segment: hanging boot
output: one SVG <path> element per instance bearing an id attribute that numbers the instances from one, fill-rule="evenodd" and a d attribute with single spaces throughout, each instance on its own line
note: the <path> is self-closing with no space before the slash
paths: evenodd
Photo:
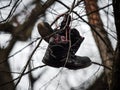
<path id="1" fill-rule="evenodd" d="M 38 23 L 37 28 L 38 28 L 38 31 L 41 36 L 46 42 L 49 42 L 49 39 L 50 37 L 46 37 L 46 36 L 48 36 L 53 33 L 53 30 L 51 27 L 47 22 L 41 22 L 41 23 Z M 46 37 L 46 38 L 45 37 Z"/>
<path id="2" fill-rule="evenodd" d="M 65 60 L 62 59 L 66 58 L 68 50 L 69 43 L 68 45 L 68 43 L 64 44 L 61 45 L 60 43 L 58 44 L 50 43 L 48 46 L 48 47 L 44 56 L 42 62 L 47 65 L 50 66 L 58 68 L 63 66 L 65 61 Z"/>
<path id="3" fill-rule="evenodd" d="M 75 70 L 85 68 L 91 65 L 92 64 L 90 58 L 88 57 L 83 57 L 77 56 L 71 53 L 70 54 L 68 58 L 67 59 L 67 55 L 68 49 L 65 48 L 65 46 L 57 45 L 49 45 L 47 49 L 44 57 L 42 61 L 44 63 L 49 66 L 58 68 L 63 67 L 73 70 Z"/>

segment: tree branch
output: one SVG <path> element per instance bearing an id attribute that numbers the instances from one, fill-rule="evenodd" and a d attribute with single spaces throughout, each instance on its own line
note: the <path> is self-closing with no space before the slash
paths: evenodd
<path id="1" fill-rule="evenodd" d="M 24 67 L 24 68 L 20 76 L 19 77 L 19 78 L 16 84 L 15 83 L 15 88 L 16 88 L 22 78 L 22 75 L 23 77 L 25 70 L 26 72 L 27 66 L 28 66 L 30 62 L 32 57 L 39 46 L 42 40 L 43 39 L 41 39 L 36 47 L 33 51 L 28 60 L 25 66 Z"/>
<path id="2" fill-rule="evenodd" d="M 111 71 L 112 69 L 109 67 L 108 67 L 105 65 L 95 62 L 92 61 L 92 63 L 97 65 L 102 66 L 107 69 Z"/>
<path id="3" fill-rule="evenodd" d="M 23 74 L 24 75 L 28 74 L 33 71 L 40 68 L 45 67 L 47 65 L 43 65 L 36 67 L 33 69 L 32 69 L 29 71 Z M 8 82 L 1 84 L 0 87 L 4 86 L 11 83 L 20 78 L 20 76 Z M 4 71 L 0 71 L 0 72 L 11 73 L 20 74 L 22 73 L 16 72 L 12 72 Z"/>
<path id="4" fill-rule="evenodd" d="M 12 0 L 10 0 L 10 1 L 7 5 L 0 7 L 0 9 L 2 9 L 10 6 L 12 2 Z"/>

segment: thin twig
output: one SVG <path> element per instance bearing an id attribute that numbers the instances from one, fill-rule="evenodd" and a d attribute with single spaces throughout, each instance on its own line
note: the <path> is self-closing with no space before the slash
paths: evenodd
<path id="1" fill-rule="evenodd" d="M 10 81 L 6 82 L 2 84 L 0 84 L 0 87 L 7 85 L 11 83 L 20 78 L 20 76 L 18 76 L 18 77 Z M 25 75 L 39 68 L 45 67 L 47 65 L 42 65 L 37 67 L 36 67 L 33 69 L 32 69 L 29 71 L 23 74 L 24 75 Z M 23 73 L 15 72 L 10 72 L 4 71 L 0 71 L 1 72 L 12 73 L 21 74 Z"/>
<path id="2" fill-rule="evenodd" d="M 94 27 L 90 24 L 77 13 L 74 11 L 73 11 L 78 17 L 91 27 L 91 28 L 100 38 L 104 43 L 111 51 L 112 53 L 113 51 L 109 46 L 102 36 L 94 29 Z"/>
<path id="3" fill-rule="evenodd" d="M 31 45 L 35 42 L 39 40 L 41 38 L 37 38 L 37 39 L 33 41 L 24 47 L 13 54 L 8 57 L 9 58 L 13 57 L 14 56 L 26 48 Z"/>
<path id="4" fill-rule="evenodd" d="M 35 42 L 41 38 L 37 38 L 37 39 L 31 42 L 27 45 L 19 50 L 13 54 L 7 57 L 10 58 L 21 52 L 23 50 L 34 43 Z M 8 60 L 4 60 L 0 62 L 1 65 L 3 63 L 9 60 L 7 59 Z"/>
<path id="5" fill-rule="evenodd" d="M 0 22 L 1 23 L 2 23 L 8 20 L 13 14 L 19 5 L 22 1 L 23 0 L 20 0 L 16 1 L 16 2 L 13 6 L 9 14 L 6 19 L 5 19 L 1 21 Z"/>
<path id="6" fill-rule="evenodd" d="M 29 74 L 31 72 L 36 70 L 37 69 L 47 66 L 48 65 L 42 65 L 38 66 L 24 73 L 24 75 Z M 14 72 L 4 71 L 0 71 L 1 72 L 9 73 L 16 74 L 23 74 L 20 72 Z"/>
<path id="7" fill-rule="evenodd" d="M 71 39 L 70 41 L 71 37 L 71 30 L 69 30 L 69 37 L 68 35 L 69 39 L 69 45 L 66 59 L 64 64 L 61 70 L 61 74 L 60 78 L 62 77 L 62 71 L 63 69 L 66 65 L 68 61 L 70 56 L 71 44 Z M 70 9 L 69 10 L 68 14 L 69 14 L 73 11 L 75 4 L 76 0 L 74 0 Z M 69 18 L 69 17 L 68 15 L 66 24 L 63 28 L 63 31 L 65 29 L 68 24 Z M 57 86 L 55 90 L 57 90 L 60 84 L 60 81 L 61 79 L 59 79 Z"/>
<path id="8" fill-rule="evenodd" d="M 66 60 L 63 66 L 60 70 L 55 76 L 42 86 L 41 87 L 40 89 L 47 85 L 57 77 L 62 71 L 68 61 L 69 55 L 70 55 L 71 41 L 69 41 L 69 49 L 67 55 Z M 67 22 L 66 25 L 62 28 L 64 29 L 58 30 L 55 31 L 55 32 L 48 36 L 42 38 L 46 38 L 51 36 L 57 33 L 58 32 L 59 32 L 65 29 L 68 23 L 68 19 L 67 18 Z M 70 10 L 69 11 L 69 15 L 71 13 L 74 8 L 74 5 L 76 0 L 74 0 L 73 4 L 72 5 Z M 59 19 L 59 17 L 63 16 L 64 15 L 66 14 L 62 14 L 58 17 L 57 17 L 55 21 Z M 60 79 L 56 88 L 56 90 L 57 90 L 57 89 L 59 85 L 60 81 Z M 53 22 L 51 25 L 53 25 L 55 23 Z M 70 39 L 70 34 L 69 37 Z M 68 18 L 69 18 L 69 17 L 68 16 Z M 69 33 L 70 33 L 70 32 L 69 31 Z"/>
<path id="9" fill-rule="evenodd" d="M 92 64 L 94 64 L 105 67 L 106 68 L 109 70 L 113 70 L 109 67 L 108 67 L 105 65 L 95 62 L 92 61 Z"/>
<path id="10" fill-rule="evenodd" d="M 113 51 L 109 46 L 107 43 L 100 34 L 96 31 L 92 25 L 91 25 L 84 19 L 76 12 L 73 10 L 72 12 L 76 14 L 80 19 L 90 26 L 93 30 L 100 38 L 111 51 L 112 53 Z M 63 4 L 64 3 L 58 0 L 56 1 L 58 2 L 64 6 L 68 9 L 70 9 L 67 5 Z M 111 5 L 111 4 L 110 3 L 110 5 Z M 105 6 L 105 8 L 106 8 L 106 7 Z"/>
<path id="11" fill-rule="evenodd" d="M 0 7 L 0 9 L 2 9 L 10 6 L 12 2 L 12 0 L 10 0 L 10 1 L 7 5 Z"/>
<path id="12" fill-rule="evenodd" d="M 87 16 L 93 13 L 95 13 L 108 7 L 112 5 L 112 4 L 112 3 L 105 6 L 93 11 L 83 15 L 81 17 Z"/>
<path id="13" fill-rule="evenodd" d="M 33 51 L 28 60 L 25 66 L 24 67 L 24 68 L 20 76 L 19 77 L 19 78 L 16 84 L 15 83 L 15 88 L 16 88 L 22 78 L 22 75 L 23 77 L 25 70 L 26 72 L 27 66 L 28 66 L 30 62 L 32 57 L 39 46 L 42 40 L 43 39 L 41 39 L 34 50 Z"/>
<path id="14" fill-rule="evenodd" d="M 58 73 L 54 76 L 47 82 L 40 87 L 39 90 L 41 90 L 44 86 L 49 85 L 49 83 L 55 79 L 61 72 L 63 69 L 64 68 L 61 68 Z"/>

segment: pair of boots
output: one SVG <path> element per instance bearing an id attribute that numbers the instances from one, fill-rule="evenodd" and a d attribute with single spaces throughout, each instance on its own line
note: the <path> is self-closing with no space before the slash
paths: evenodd
<path id="1" fill-rule="evenodd" d="M 45 39 L 49 44 L 45 54 L 42 61 L 43 63 L 49 66 L 58 68 L 63 67 L 74 70 L 85 68 L 91 65 L 91 61 L 89 57 L 83 56 L 83 57 L 75 55 L 75 54 L 80 46 L 82 42 L 84 39 L 84 38 L 80 36 L 78 31 L 75 29 L 71 29 L 71 34 L 70 32 L 71 40 L 70 38 L 71 42 L 71 47 L 69 51 L 69 41 L 63 42 L 62 41 L 57 43 L 53 40 L 57 39 L 53 36 L 51 38 L 47 39 Z M 51 33 L 52 32 L 53 33 L 51 28 L 49 24 L 44 22 L 40 23 L 38 25 L 38 30 L 41 36 L 44 37 L 46 37 L 41 33 L 42 31 L 45 32 L 46 30 L 47 34 L 49 30 L 50 31 L 49 36 Z M 57 34 L 62 35 L 64 34 L 61 34 L 61 32 Z"/>
<path id="2" fill-rule="evenodd" d="M 77 56 L 73 53 L 72 52 L 71 50 L 68 54 L 68 49 L 66 49 L 66 46 L 68 46 L 67 44 L 63 45 L 55 45 L 49 44 L 49 45 L 43 58 L 42 62 L 49 66 L 55 67 L 57 68 L 61 67 L 65 67 L 69 69 L 75 70 L 87 67 L 91 65 L 91 61 L 90 58 L 86 57 L 83 57 Z"/>

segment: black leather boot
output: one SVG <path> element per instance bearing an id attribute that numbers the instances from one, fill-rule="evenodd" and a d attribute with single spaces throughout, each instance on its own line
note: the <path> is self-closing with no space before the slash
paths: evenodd
<path id="1" fill-rule="evenodd" d="M 42 61 L 43 63 L 49 66 L 58 68 L 63 67 L 74 70 L 85 68 L 91 65 L 92 64 L 90 58 L 85 56 L 86 57 L 83 57 L 77 56 L 73 54 L 70 52 L 70 54 L 67 59 L 67 53 L 68 51 L 64 49 L 66 48 L 59 45 L 52 46 L 51 48 L 50 44 L 47 49 L 44 57 Z"/>

